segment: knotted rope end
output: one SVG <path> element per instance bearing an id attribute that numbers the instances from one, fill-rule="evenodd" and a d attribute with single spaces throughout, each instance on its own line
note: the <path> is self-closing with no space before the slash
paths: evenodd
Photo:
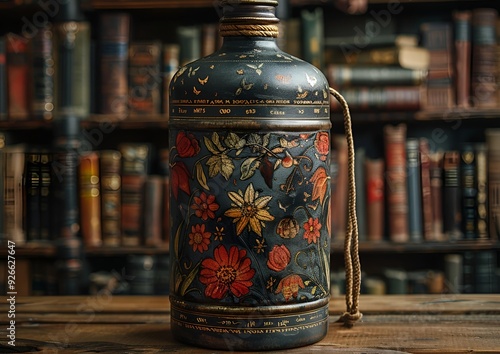
<path id="1" fill-rule="evenodd" d="M 344 327 L 351 328 L 353 327 L 355 323 L 361 320 L 363 316 L 362 313 L 357 310 L 355 311 L 357 312 L 353 313 L 345 312 L 342 314 L 337 322 L 343 322 Z"/>

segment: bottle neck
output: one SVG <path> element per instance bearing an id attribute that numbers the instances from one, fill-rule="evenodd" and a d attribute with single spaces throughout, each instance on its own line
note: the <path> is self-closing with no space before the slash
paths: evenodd
<path id="1" fill-rule="evenodd" d="M 223 8 L 223 15 L 220 21 L 220 35 L 225 38 L 232 37 L 253 37 L 274 38 L 278 38 L 278 26 L 279 20 L 275 15 L 275 6 L 259 5 L 246 3 L 242 3 L 237 6 L 231 6 L 226 4 Z"/>

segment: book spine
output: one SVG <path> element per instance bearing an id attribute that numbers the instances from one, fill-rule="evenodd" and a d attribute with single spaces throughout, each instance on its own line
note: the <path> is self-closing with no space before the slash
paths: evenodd
<path id="1" fill-rule="evenodd" d="M 6 37 L 7 72 L 8 98 L 8 115 L 10 120 L 27 120 L 30 114 L 31 84 L 30 59 L 29 54 L 29 41 L 22 37 L 9 33 Z"/>
<path id="2" fill-rule="evenodd" d="M 475 147 L 476 163 L 476 187 L 477 191 L 476 198 L 476 205 L 477 209 L 476 216 L 476 234 L 478 239 L 483 240 L 488 239 L 488 178 L 487 155 L 487 151 L 486 144 L 482 143 L 478 143 Z"/>
<path id="3" fill-rule="evenodd" d="M 79 175 L 80 189 L 80 223 L 83 242 L 86 247 L 98 247 L 102 245 L 101 224 L 101 200 L 100 191 L 99 168 L 99 157 L 97 152 L 91 152 L 80 157 Z"/>
<path id="4" fill-rule="evenodd" d="M 131 42 L 129 49 L 129 77 L 128 81 L 129 89 L 129 110 L 131 115 L 156 114 L 160 113 L 161 98 L 160 93 L 161 80 L 160 75 L 160 62 L 161 42 Z"/>
<path id="5" fill-rule="evenodd" d="M 496 46 L 497 42 L 496 37 L 496 23 L 498 16 L 497 10 L 490 8 L 477 8 L 472 11 L 472 60 L 471 91 L 474 106 L 480 108 L 493 108 L 497 107 L 497 59 Z"/>
<path id="6" fill-rule="evenodd" d="M 444 176 L 443 191 L 443 226 L 446 239 L 451 241 L 461 239 L 463 236 L 461 229 L 462 222 L 461 205 L 460 169 L 460 153 L 457 151 L 445 151 L 443 158 L 443 172 Z"/>
<path id="7" fill-rule="evenodd" d="M 180 48 L 178 44 L 167 44 L 163 46 L 163 58 L 162 62 L 163 66 L 163 106 L 162 113 L 168 113 L 169 101 L 169 89 L 170 83 L 172 79 L 177 71 L 179 67 L 179 54 Z"/>
<path id="8" fill-rule="evenodd" d="M 201 28 L 196 25 L 191 25 L 189 26 L 177 26 L 177 32 L 178 42 L 180 46 L 179 59 L 180 66 L 184 66 L 189 63 L 198 59 L 201 57 Z"/>
<path id="9" fill-rule="evenodd" d="M 162 239 L 163 245 L 169 252 L 170 242 L 170 224 L 170 173 L 170 150 L 167 148 L 163 148 L 159 150 L 159 169 L 162 176 L 163 191 L 162 212 Z"/>
<path id="10" fill-rule="evenodd" d="M 146 177 L 144 192 L 144 207 L 143 211 L 144 229 L 144 245 L 158 247 L 162 245 L 162 211 L 163 189 L 163 180 L 161 176 L 157 175 L 150 175 Z"/>
<path id="11" fill-rule="evenodd" d="M 431 190 L 432 210 L 433 214 L 432 223 L 432 241 L 442 241 L 444 237 L 443 232 L 443 173 L 442 162 L 443 154 L 440 152 L 436 152 L 430 154 L 430 174 Z"/>
<path id="12" fill-rule="evenodd" d="M 414 242 L 419 242 L 423 240 L 422 208 L 421 189 L 422 191 L 421 184 L 419 146 L 419 142 L 417 138 L 410 138 L 406 140 L 407 162 L 407 180 L 408 200 L 409 230 L 410 240 Z"/>
<path id="13" fill-rule="evenodd" d="M 430 162 L 430 154 L 429 141 L 425 138 L 420 138 L 419 141 L 420 168 L 421 186 L 422 210 L 423 234 L 423 239 L 429 241 L 433 240 L 433 207 L 431 189 Z"/>
<path id="14" fill-rule="evenodd" d="M 487 160 L 488 180 L 488 208 L 489 206 L 488 220 L 489 238 L 492 240 L 498 240 L 500 237 L 500 130 L 496 129 L 488 129 L 485 131 L 486 139 L 486 144 L 488 152 Z"/>
<path id="15" fill-rule="evenodd" d="M 461 195 L 462 199 L 461 203 L 462 207 L 462 229 L 465 239 L 473 239 L 477 238 L 476 233 L 476 228 L 477 222 L 476 218 L 477 208 L 476 202 L 477 198 L 477 194 L 475 150 L 473 144 L 468 143 L 463 145 L 461 153 L 461 163 L 460 167 L 461 185 Z"/>
<path id="16" fill-rule="evenodd" d="M 50 215 L 56 211 L 51 210 L 52 187 L 51 166 L 53 157 L 51 153 L 43 150 L 40 155 L 40 218 L 41 222 L 40 229 L 40 240 L 52 240 L 53 229 L 51 221 L 52 219 L 52 215 Z"/>
<path id="17" fill-rule="evenodd" d="M 116 150 L 102 150 L 99 157 L 101 178 L 101 210 L 102 238 L 104 246 L 117 247 L 121 245 L 121 178 L 120 174 L 121 164 L 121 153 Z"/>
<path id="18" fill-rule="evenodd" d="M 41 213 L 40 208 L 41 186 L 41 157 L 39 152 L 27 152 L 25 155 L 25 167 L 24 171 L 25 177 L 25 185 L 24 187 L 26 195 L 26 220 L 25 224 L 26 236 L 27 241 L 36 241 L 41 239 L 40 231 L 41 229 Z"/>
<path id="19" fill-rule="evenodd" d="M 100 61 L 100 85 L 101 89 L 100 94 L 100 113 L 107 114 L 117 114 L 122 115 L 127 114 L 128 110 L 127 104 L 128 102 L 128 54 L 130 15 L 126 13 L 101 13 L 99 18 L 100 30 L 100 46 L 99 51 Z"/>
<path id="20" fill-rule="evenodd" d="M 71 21 L 56 23 L 54 27 L 54 34 L 56 38 L 54 42 L 55 52 L 56 71 L 55 84 L 55 115 L 61 115 L 74 114 L 80 117 L 86 118 L 90 112 L 90 37 L 90 23 L 86 22 L 80 22 Z"/>
<path id="21" fill-rule="evenodd" d="M 426 71 L 422 70 L 410 69 L 394 66 L 385 66 L 381 67 L 373 66 L 354 66 L 335 64 L 330 64 L 327 68 L 327 78 L 331 86 L 335 88 L 351 86 L 414 86 L 422 84 L 425 80 L 426 76 Z"/>
<path id="22" fill-rule="evenodd" d="M 471 62 L 471 11 L 456 11 L 453 13 L 455 40 L 454 39 L 455 51 L 456 98 L 457 107 L 466 108 L 470 106 L 470 84 Z"/>
<path id="23" fill-rule="evenodd" d="M 366 241 L 367 237 L 366 192 L 366 187 L 365 183 L 366 179 L 365 172 L 365 167 L 366 153 L 364 148 L 360 147 L 356 149 L 355 156 L 356 156 L 355 163 L 355 180 L 357 188 L 356 189 L 356 212 L 358 223 L 358 233 L 360 241 Z"/>
<path id="24" fill-rule="evenodd" d="M 385 192 L 384 179 L 384 174 L 385 168 L 383 159 L 373 159 L 367 158 L 365 161 L 366 184 L 367 236 L 367 241 L 382 241 L 384 237 L 384 222 L 385 218 L 384 209 Z"/>
<path id="25" fill-rule="evenodd" d="M 324 66 L 324 18 L 323 10 L 321 7 L 317 7 L 311 10 L 305 9 L 301 11 L 302 27 L 302 58 L 306 61 L 317 67 L 318 69 L 323 70 Z"/>
<path id="26" fill-rule="evenodd" d="M 5 179 L 4 212 L 4 225 L 6 237 L 17 244 L 23 244 L 26 240 L 26 236 L 24 228 L 23 207 L 24 209 L 23 186 L 23 175 L 25 163 L 25 148 L 21 145 L 7 147 L 5 151 L 6 167 L 5 172 L 6 174 Z"/>
<path id="27" fill-rule="evenodd" d="M 34 117 L 38 119 L 51 120 L 54 115 L 54 80 L 55 64 L 53 46 L 53 33 L 52 26 L 50 25 L 43 28 L 40 28 L 32 40 L 33 66 L 33 99 L 32 104 Z"/>
<path id="28" fill-rule="evenodd" d="M 352 111 L 368 111 L 376 109 L 380 110 L 397 111 L 411 111 L 420 109 L 421 99 L 421 88 L 418 86 L 387 86 L 383 87 L 352 87 L 344 89 L 342 93 Z M 336 100 L 331 100 L 331 109 L 338 111 L 342 108 Z"/>
<path id="29" fill-rule="evenodd" d="M 497 255 L 495 250 L 482 250 L 475 253 L 475 278 L 474 276 L 475 283 L 475 292 L 481 294 L 490 294 L 496 292 L 496 283 Z"/>
<path id="30" fill-rule="evenodd" d="M 0 242 L 4 242 L 6 240 L 5 227 L 5 219 L 4 221 L 5 213 L 5 188 L 6 172 L 5 141 L 5 137 L 4 133 L 0 132 L 0 202 Z"/>
<path id="31" fill-rule="evenodd" d="M 7 98 L 7 83 L 6 60 L 6 40 L 5 36 L 0 36 L 0 120 L 6 120 L 8 115 Z"/>
<path id="32" fill-rule="evenodd" d="M 218 40 L 218 25 L 215 23 L 204 23 L 201 28 L 201 57 L 207 56 L 213 53 L 217 50 L 218 46 L 217 44 Z"/>
<path id="33" fill-rule="evenodd" d="M 389 236 L 392 242 L 405 242 L 409 241 L 408 219 L 408 202 L 407 185 L 406 181 L 407 177 L 406 142 L 406 124 L 400 124 L 397 126 L 388 125 L 384 126 L 384 139 L 386 164 L 387 196 L 387 209 L 389 225 Z"/>
<path id="34" fill-rule="evenodd" d="M 462 293 L 463 289 L 463 256 L 459 254 L 447 254 L 444 259 L 445 271 L 445 278 L 449 293 L 453 294 L 457 294 Z"/>

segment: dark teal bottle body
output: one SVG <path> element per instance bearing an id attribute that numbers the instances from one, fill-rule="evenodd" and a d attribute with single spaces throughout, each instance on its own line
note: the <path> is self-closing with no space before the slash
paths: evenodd
<path id="1" fill-rule="evenodd" d="M 325 336 L 328 328 L 328 309 L 330 274 L 330 227 L 329 206 L 331 193 L 329 180 L 330 122 L 328 84 L 322 73 L 311 65 L 280 51 L 276 46 L 274 37 L 226 36 L 222 48 L 212 55 L 191 63 L 180 69 L 173 79 L 170 88 L 169 124 L 171 193 L 171 278 L 170 293 L 172 330 L 174 337 L 190 344 L 219 349 L 244 350 L 282 349 L 314 343 Z M 264 21 L 274 13 L 273 1 L 261 1 L 257 8 Z M 245 5 L 255 12 L 255 1 L 239 2 L 239 13 L 245 14 Z"/>

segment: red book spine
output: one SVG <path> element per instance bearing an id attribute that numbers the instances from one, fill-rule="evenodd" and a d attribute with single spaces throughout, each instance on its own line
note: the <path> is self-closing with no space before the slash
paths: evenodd
<path id="1" fill-rule="evenodd" d="M 471 48 L 470 31 L 471 11 L 457 11 L 453 13 L 455 29 L 455 69 L 456 91 L 456 102 L 458 107 L 466 108 L 470 106 L 469 102 L 470 96 L 470 81 L 471 59 Z"/>
<path id="2" fill-rule="evenodd" d="M 80 206 L 81 229 L 84 245 L 88 247 L 97 247 L 102 245 L 101 226 L 101 204 L 99 173 L 99 158 L 97 152 L 92 152 L 80 158 Z"/>
<path id="3" fill-rule="evenodd" d="M 8 111 L 9 119 L 16 120 L 24 120 L 28 119 L 30 114 L 31 86 L 31 75 L 29 55 L 29 41 L 22 37 L 12 34 L 8 34 L 6 38 L 7 75 L 8 95 Z"/>
<path id="4" fill-rule="evenodd" d="M 419 141 L 420 164 L 421 180 L 422 209 L 423 222 L 423 226 L 424 240 L 433 240 L 433 232 L 432 228 L 433 220 L 433 215 L 431 187 L 430 164 L 430 156 L 429 141 L 425 138 L 421 138 Z"/>
<path id="5" fill-rule="evenodd" d="M 384 198 L 384 163 L 383 159 L 366 159 L 365 163 L 366 183 L 366 199 L 367 211 L 367 241 L 379 241 L 383 240 L 384 234 Z"/>
<path id="6" fill-rule="evenodd" d="M 397 126 L 387 125 L 384 128 L 384 134 L 386 165 L 387 194 L 387 208 L 389 224 L 389 236 L 392 241 L 397 242 L 405 242 L 409 241 L 408 208 L 407 183 L 406 160 L 406 124 L 401 124 Z"/>

